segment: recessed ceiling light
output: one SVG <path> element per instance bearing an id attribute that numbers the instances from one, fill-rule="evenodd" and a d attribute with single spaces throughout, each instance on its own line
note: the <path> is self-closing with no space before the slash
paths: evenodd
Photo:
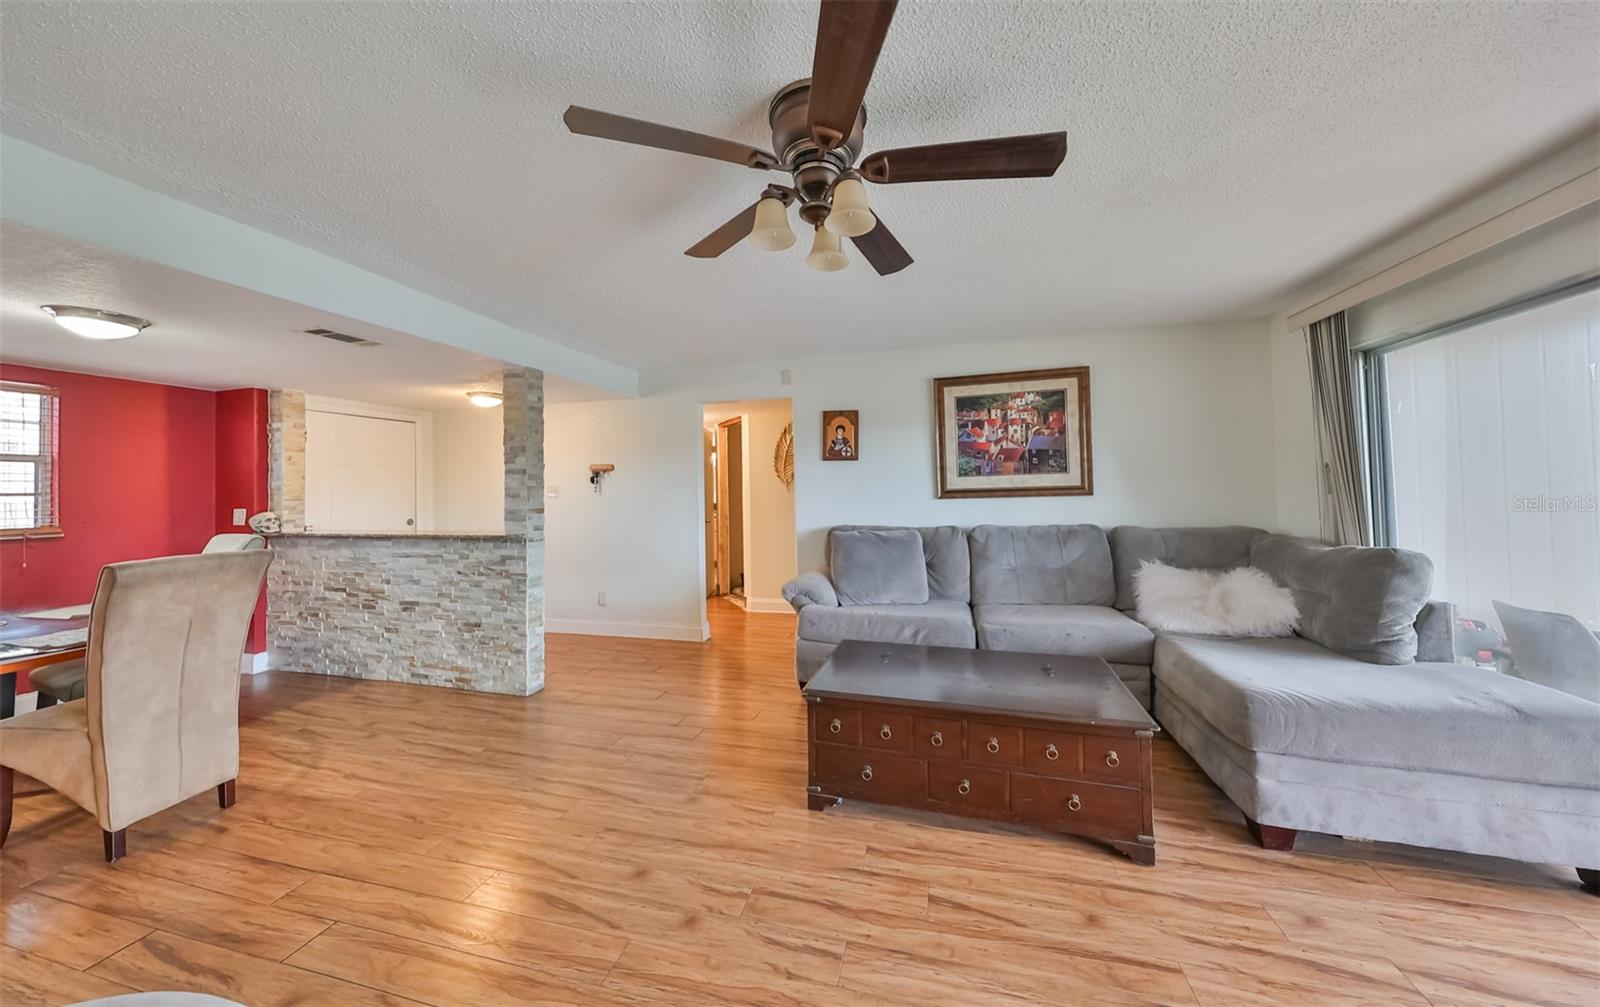
<path id="1" fill-rule="evenodd" d="M 488 391 L 475 390 L 467 393 L 468 400 L 474 405 L 483 408 L 491 408 L 501 406 L 503 398 L 502 394 Z"/>
<path id="2" fill-rule="evenodd" d="M 124 339 L 135 335 L 152 324 L 147 320 L 129 315 L 89 308 L 61 305 L 42 305 L 42 310 L 53 318 L 59 325 L 84 338 L 103 340 Z"/>

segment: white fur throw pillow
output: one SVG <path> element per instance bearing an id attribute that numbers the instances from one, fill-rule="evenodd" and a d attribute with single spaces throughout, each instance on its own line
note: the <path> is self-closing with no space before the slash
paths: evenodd
<path id="1" fill-rule="evenodd" d="M 1225 571 L 1181 569 L 1145 560 L 1135 575 L 1136 618 L 1154 630 L 1237 637 L 1280 637 L 1293 635 L 1300 617 L 1292 593 L 1259 569 L 1246 567 Z"/>

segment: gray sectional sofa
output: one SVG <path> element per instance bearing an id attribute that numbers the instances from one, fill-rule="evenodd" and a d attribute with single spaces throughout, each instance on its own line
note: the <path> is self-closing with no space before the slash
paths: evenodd
<path id="1" fill-rule="evenodd" d="M 1433 568 L 1425 556 L 1403 550 L 1334 547 L 1245 527 L 1169 529 L 1075 526 L 936 528 L 839 527 L 829 532 L 829 574 L 804 574 L 784 588 L 798 615 L 796 673 L 803 684 L 843 639 L 1097 656 L 1106 660 L 1171 735 L 1243 812 L 1258 842 L 1280 848 L 1292 846 L 1297 829 L 1576 866 L 1591 889 L 1600 863 L 1600 704 L 1493 671 L 1455 664 L 1451 606 L 1428 600 Z M 1134 619 L 1134 574 L 1146 559 L 1202 570 L 1255 566 L 1292 590 L 1301 614 L 1299 635 L 1279 639 L 1243 639 L 1155 633 Z"/>

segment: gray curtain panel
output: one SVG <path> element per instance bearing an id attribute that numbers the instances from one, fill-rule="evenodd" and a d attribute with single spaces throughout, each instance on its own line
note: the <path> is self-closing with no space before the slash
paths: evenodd
<path id="1" fill-rule="evenodd" d="M 1314 423 L 1317 431 L 1322 489 L 1320 506 L 1322 538 L 1335 545 L 1371 545 L 1371 537 L 1357 415 L 1358 408 L 1345 312 L 1340 312 L 1305 328 L 1310 372 Z"/>

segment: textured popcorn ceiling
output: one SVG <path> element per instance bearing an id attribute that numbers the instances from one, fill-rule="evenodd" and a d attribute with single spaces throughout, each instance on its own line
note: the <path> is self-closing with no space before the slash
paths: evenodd
<path id="1" fill-rule="evenodd" d="M 239 4 L 38 4 L 12 1 L 0 7 L 0 91 L 6 132 L 596 354 L 641 367 L 1265 314 L 1286 292 L 1592 123 L 1600 112 L 1600 7 L 1591 3 L 1397 4 L 902 3 L 868 98 L 867 149 L 1066 128 L 1071 152 L 1056 179 L 873 187 L 874 204 L 918 261 L 901 275 L 880 279 L 858 258 L 846 272 L 824 276 L 803 268 L 804 244 L 778 255 L 740 246 L 714 262 L 686 258 L 681 251 L 753 200 L 767 175 L 733 165 L 568 135 L 559 115 L 572 102 L 765 145 L 765 107 L 774 89 L 809 72 L 816 7 L 805 3 Z"/>

